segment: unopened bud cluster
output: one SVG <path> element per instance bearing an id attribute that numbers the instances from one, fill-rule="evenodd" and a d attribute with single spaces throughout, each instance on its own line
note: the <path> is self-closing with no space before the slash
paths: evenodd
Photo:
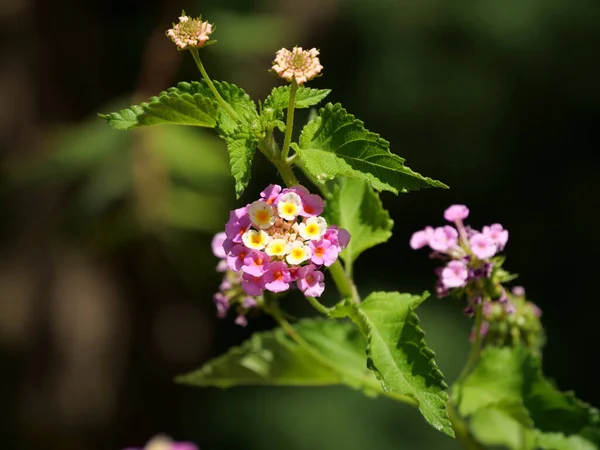
<path id="1" fill-rule="evenodd" d="M 222 260 L 217 267 L 226 273 L 220 292 L 214 296 L 219 315 L 223 316 L 232 305 L 238 305 L 238 324 L 245 325 L 243 315 L 248 308 L 256 305 L 265 290 L 276 293 L 285 291 L 295 286 L 307 296 L 318 297 L 323 293 L 325 287 L 322 266 L 328 267 L 336 261 L 340 252 L 347 246 L 350 236 L 346 230 L 328 224 L 320 214 L 324 211 L 324 200 L 301 186 L 286 188 L 271 184 L 260 195 L 260 199 L 231 212 L 224 232 L 217 234 L 213 240 L 213 253 Z"/>
<path id="2" fill-rule="evenodd" d="M 525 298 L 525 290 L 521 287 L 515 287 L 509 295 L 510 301 L 504 304 L 487 301 L 482 306 L 483 319 L 481 333 L 484 338 L 484 345 L 503 346 L 511 346 L 524 345 L 540 353 L 544 340 L 543 328 L 540 321 L 541 311 L 539 307 Z"/>

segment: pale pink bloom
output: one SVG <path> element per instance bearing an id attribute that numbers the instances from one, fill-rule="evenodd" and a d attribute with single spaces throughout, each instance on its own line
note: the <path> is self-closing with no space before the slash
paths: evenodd
<path id="1" fill-rule="evenodd" d="M 475 256 L 480 259 L 487 259 L 493 257 L 497 250 L 497 247 L 490 237 L 481 233 L 479 233 L 474 235 L 469 239 L 469 243 L 472 251 Z"/>
<path id="2" fill-rule="evenodd" d="M 441 282 L 445 288 L 456 288 L 465 286 L 468 276 L 468 269 L 466 264 L 462 261 L 456 260 L 451 260 L 443 269 L 441 273 Z"/>
<path id="3" fill-rule="evenodd" d="M 261 275 L 260 277 L 254 276 L 248 273 L 242 273 L 241 285 L 243 290 L 247 295 L 252 296 L 257 296 L 261 295 L 265 287 L 264 279 Z"/>
<path id="4" fill-rule="evenodd" d="M 312 252 L 311 260 L 314 264 L 321 265 L 330 266 L 337 260 L 340 250 L 336 245 L 332 245 L 331 241 L 326 239 L 322 239 L 318 241 L 309 241 L 309 246 Z"/>
<path id="5" fill-rule="evenodd" d="M 280 185 L 270 184 L 267 188 L 260 193 L 260 197 L 268 204 L 272 204 L 275 203 L 282 189 Z"/>
<path id="6" fill-rule="evenodd" d="M 230 270 L 235 271 L 235 272 L 240 271 L 244 263 L 245 256 L 251 251 L 241 244 L 235 244 L 227 256 L 227 264 Z"/>
<path id="7" fill-rule="evenodd" d="M 425 229 L 415 232 L 412 236 L 410 240 L 410 247 L 414 250 L 419 249 L 429 244 L 432 237 L 433 237 L 434 231 L 433 227 L 427 226 Z"/>
<path id="8" fill-rule="evenodd" d="M 490 238 L 498 248 L 499 252 L 503 250 L 508 240 L 509 235 L 507 230 L 505 230 L 501 224 L 494 224 L 490 226 L 483 226 L 482 233 Z"/>
<path id="9" fill-rule="evenodd" d="M 444 218 L 448 221 L 452 222 L 461 221 L 468 217 L 469 213 L 469 209 L 464 205 L 461 204 L 452 205 L 444 211 Z"/>
<path id="10" fill-rule="evenodd" d="M 276 72 L 280 77 L 289 81 L 295 80 L 298 85 L 301 85 L 317 76 L 323 68 L 318 57 L 319 51 L 314 48 L 307 50 L 303 50 L 302 47 L 294 47 L 291 51 L 284 48 L 277 51 L 272 70 Z"/>
<path id="11" fill-rule="evenodd" d="M 219 272 L 224 272 L 229 269 L 228 268 L 227 260 L 225 259 L 221 260 L 220 260 L 216 267 L 216 271 Z"/>
<path id="12" fill-rule="evenodd" d="M 227 314 L 230 307 L 229 298 L 222 293 L 218 292 L 213 295 L 213 299 L 217 310 L 217 317 L 221 319 L 225 318 Z"/>
<path id="13" fill-rule="evenodd" d="M 315 270 L 315 266 L 312 264 L 300 268 L 297 273 L 298 278 L 297 283 L 298 287 L 306 296 L 313 297 L 318 297 L 323 293 L 325 286 L 324 281 L 324 276 L 321 271 Z"/>
<path id="14" fill-rule="evenodd" d="M 222 259 L 226 257 L 226 253 L 223 247 L 223 244 L 227 237 L 225 232 L 218 232 L 213 238 L 211 244 L 213 254 L 217 257 Z"/>
<path id="15" fill-rule="evenodd" d="M 289 288 L 289 282 L 291 281 L 291 277 L 288 266 L 285 262 L 278 261 L 270 264 L 267 272 L 262 276 L 265 283 L 265 288 L 272 292 L 283 292 Z"/>
<path id="16" fill-rule="evenodd" d="M 456 229 L 450 226 L 445 226 L 436 228 L 433 233 L 429 241 L 429 245 L 433 250 L 441 252 L 447 252 L 457 246 L 458 240 L 458 233 Z"/>
<path id="17" fill-rule="evenodd" d="M 228 221 L 225 227 L 226 236 L 230 239 L 235 243 L 242 243 L 242 236 L 247 230 L 250 226 L 250 218 L 248 214 L 247 207 L 243 207 L 234 210 L 230 212 L 230 216 Z"/>
<path id="18" fill-rule="evenodd" d="M 260 276 L 264 274 L 267 270 L 270 262 L 270 257 L 265 253 L 260 251 L 252 250 L 245 256 L 241 270 L 244 272 L 256 276 Z"/>
<path id="19" fill-rule="evenodd" d="M 145 447 L 139 448 L 127 448 L 123 450 L 199 450 L 198 446 L 190 442 L 178 442 L 172 441 L 168 436 L 160 435 L 155 437 L 148 442 Z"/>
<path id="20" fill-rule="evenodd" d="M 173 28 L 166 31 L 166 33 L 176 45 L 179 51 L 191 48 L 199 48 L 205 45 L 209 38 L 209 37 L 213 30 L 213 26 L 206 21 L 201 21 L 200 18 L 194 19 L 184 15 L 184 16 L 179 17 L 179 24 L 173 24 Z"/>

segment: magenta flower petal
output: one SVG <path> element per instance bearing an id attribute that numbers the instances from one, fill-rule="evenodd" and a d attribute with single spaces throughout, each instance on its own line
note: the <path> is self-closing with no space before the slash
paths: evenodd
<path id="1" fill-rule="evenodd" d="M 225 232 L 218 232 L 213 238 L 211 244 L 212 250 L 214 255 L 219 258 L 223 259 L 226 257 L 226 253 L 223 247 L 223 244 L 227 237 Z"/>
<path id="2" fill-rule="evenodd" d="M 303 210 L 300 215 L 307 217 L 319 216 L 323 212 L 325 204 L 323 200 L 319 195 L 315 194 L 308 194 L 303 197 L 301 197 Z"/>
<path id="3" fill-rule="evenodd" d="M 262 295 L 265 285 L 263 277 L 258 277 L 251 275 L 247 273 L 242 273 L 241 285 L 243 290 L 247 295 L 253 296 L 257 296 Z"/>
<path id="4" fill-rule="evenodd" d="M 324 276 L 321 271 L 315 270 L 315 266 L 311 264 L 300 268 L 298 272 L 298 278 L 297 283 L 298 287 L 306 296 L 315 297 L 319 297 L 323 292 L 325 288 L 324 280 Z"/>
<path id="5" fill-rule="evenodd" d="M 265 288 L 272 292 L 282 292 L 289 289 L 289 282 L 291 281 L 291 277 L 288 266 L 285 262 L 279 261 L 270 264 L 268 269 L 263 278 L 265 282 Z"/>
<path id="6" fill-rule="evenodd" d="M 251 251 L 244 246 L 240 244 L 235 244 L 227 256 L 227 264 L 230 270 L 236 271 L 240 271 L 244 263 L 244 258 Z"/>
<path id="7" fill-rule="evenodd" d="M 247 230 L 250 226 L 250 218 L 247 211 L 247 207 L 242 207 L 244 208 L 239 208 L 230 212 L 230 217 L 225 227 L 226 236 L 230 239 L 235 243 L 242 243 L 242 236 Z"/>
<path id="8" fill-rule="evenodd" d="M 488 236 L 498 248 L 498 250 L 502 251 L 507 243 L 509 235 L 507 230 L 504 229 L 501 224 L 493 224 L 492 226 L 483 226 L 482 234 Z"/>
<path id="9" fill-rule="evenodd" d="M 270 261 L 270 257 L 266 253 L 259 251 L 255 250 L 251 250 L 244 258 L 241 268 L 242 271 L 251 275 L 258 277 L 262 275 L 267 271 Z"/>
<path id="10" fill-rule="evenodd" d="M 274 184 L 270 184 L 267 188 L 260 193 L 260 197 L 268 204 L 274 204 L 282 190 L 281 186 Z"/>

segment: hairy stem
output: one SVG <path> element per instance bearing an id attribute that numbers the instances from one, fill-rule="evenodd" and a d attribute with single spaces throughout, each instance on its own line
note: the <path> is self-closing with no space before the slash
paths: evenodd
<path id="1" fill-rule="evenodd" d="M 463 382 L 464 380 L 474 369 L 480 354 L 482 345 L 483 337 L 481 330 L 483 322 L 483 316 L 482 307 L 485 300 L 484 298 L 480 304 L 476 305 L 475 314 L 475 335 L 474 339 L 467 362 L 456 383 L 457 385 Z"/>
<path id="2" fill-rule="evenodd" d="M 216 89 L 212 81 L 208 75 L 200 59 L 199 53 L 197 48 L 191 48 L 190 51 L 195 62 L 209 88 L 222 108 L 231 116 L 233 120 L 239 123 L 239 118 L 237 114 L 225 100 L 224 100 Z"/>
<path id="3" fill-rule="evenodd" d="M 351 298 L 354 302 L 359 303 L 360 301 L 360 297 L 356 288 L 350 276 L 347 274 L 339 260 L 338 260 L 329 267 L 329 271 L 339 291 L 342 298 Z"/>
<path id="4" fill-rule="evenodd" d="M 283 146 L 282 153 L 282 158 L 285 162 L 288 156 L 292 136 L 294 116 L 295 98 L 298 86 L 296 81 L 292 80 L 291 84 L 290 95 L 288 106 L 286 123 L 286 127 Z"/>
<path id="5" fill-rule="evenodd" d="M 316 310 L 325 315 L 328 316 L 332 310 L 332 308 L 329 308 L 320 303 L 316 298 L 312 297 L 306 297 L 309 302 Z"/>

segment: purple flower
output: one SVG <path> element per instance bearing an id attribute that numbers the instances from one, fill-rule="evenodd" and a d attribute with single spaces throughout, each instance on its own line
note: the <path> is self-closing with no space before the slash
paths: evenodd
<path id="1" fill-rule="evenodd" d="M 240 314 L 236 317 L 235 322 L 238 326 L 245 327 L 247 326 L 248 321 L 245 315 L 241 314 Z"/>
<path id="2" fill-rule="evenodd" d="M 289 288 L 289 282 L 291 281 L 291 277 L 288 266 L 285 262 L 278 261 L 270 264 L 268 269 L 263 277 L 266 289 L 272 292 L 283 292 Z"/>
<path id="3" fill-rule="evenodd" d="M 230 307 L 229 298 L 222 293 L 218 292 L 213 295 L 213 299 L 217 310 L 217 317 L 221 319 L 226 316 Z"/>
<path id="4" fill-rule="evenodd" d="M 488 236 L 497 247 L 499 251 L 503 250 L 508 240 L 508 231 L 503 228 L 501 224 L 493 224 L 492 226 L 483 226 L 482 234 Z"/>
<path id="5" fill-rule="evenodd" d="M 241 270 L 242 266 L 243 266 L 245 257 L 251 251 L 240 244 L 235 244 L 231 249 L 227 257 L 227 264 L 230 270 L 232 270 L 236 272 Z"/>
<path id="6" fill-rule="evenodd" d="M 513 295 L 519 297 L 524 297 L 525 295 L 525 291 L 524 287 L 520 286 L 515 286 L 514 288 L 513 286 L 512 293 Z"/>
<path id="7" fill-rule="evenodd" d="M 314 263 L 318 265 L 324 265 L 328 267 L 332 265 L 336 261 L 339 254 L 339 247 L 332 245 L 331 241 L 326 239 L 322 239 L 317 241 L 309 241 L 309 247 L 312 253 L 311 260 Z"/>
<path id="8" fill-rule="evenodd" d="M 235 243 L 242 243 L 242 236 L 247 230 L 250 226 L 250 218 L 247 211 L 247 207 L 243 207 L 237 209 L 230 212 L 230 217 L 225 227 L 226 236 L 230 239 Z"/>
<path id="9" fill-rule="evenodd" d="M 461 221 L 468 217 L 469 213 L 469 209 L 465 205 L 459 204 L 455 204 L 446 209 L 444 213 L 444 217 L 447 221 L 454 222 Z"/>
<path id="10" fill-rule="evenodd" d="M 475 256 L 480 259 L 487 259 L 493 257 L 497 250 L 497 247 L 490 237 L 481 233 L 479 233 L 474 235 L 469 239 L 469 243 L 472 251 Z"/>
<path id="11" fill-rule="evenodd" d="M 214 255 L 222 260 L 226 257 L 226 253 L 223 247 L 223 242 L 227 239 L 226 232 L 218 232 L 213 238 L 211 244 L 212 250 Z"/>
<path id="12" fill-rule="evenodd" d="M 245 293 L 250 296 L 258 296 L 262 294 L 265 287 L 264 278 L 261 276 L 257 277 L 248 273 L 243 273 L 241 283 L 242 288 Z"/>
<path id="13" fill-rule="evenodd" d="M 458 240 L 458 233 L 456 229 L 447 225 L 443 227 L 439 227 L 435 229 L 431 238 L 430 239 L 429 244 L 432 249 L 441 252 L 447 252 L 457 246 Z"/>
<path id="14" fill-rule="evenodd" d="M 299 185 L 297 185 L 292 187 L 283 189 L 281 192 L 280 197 L 286 194 L 291 192 L 296 194 L 302 199 L 306 196 L 310 195 L 310 193 L 306 187 Z"/>
<path id="15" fill-rule="evenodd" d="M 444 287 L 449 288 L 455 288 L 462 287 L 466 285 L 466 281 L 468 277 L 468 270 L 466 265 L 463 261 L 455 260 L 451 260 L 441 272 L 441 281 Z"/>
<path id="16" fill-rule="evenodd" d="M 410 240 L 410 247 L 414 250 L 419 249 L 429 244 L 432 237 L 433 237 L 434 231 L 433 227 L 427 226 L 425 229 L 415 232 L 412 236 Z"/>
<path id="17" fill-rule="evenodd" d="M 270 184 L 267 188 L 260 193 L 260 197 L 268 204 L 274 204 L 282 190 L 281 186 L 274 184 Z"/>
<path id="18" fill-rule="evenodd" d="M 319 195 L 315 194 L 308 194 L 301 197 L 303 210 L 299 215 L 307 217 L 319 216 L 323 212 L 325 204 L 323 200 Z"/>
<path id="19" fill-rule="evenodd" d="M 319 297 L 323 292 L 325 288 L 324 280 L 324 276 L 321 271 L 315 270 L 315 266 L 312 264 L 300 268 L 297 273 L 298 278 L 297 283 L 298 287 L 306 296 L 313 297 Z"/>
<path id="20" fill-rule="evenodd" d="M 244 257 L 243 264 L 240 269 L 244 272 L 257 277 L 263 275 L 267 271 L 270 261 L 270 257 L 266 253 L 256 250 L 252 250 Z"/>

